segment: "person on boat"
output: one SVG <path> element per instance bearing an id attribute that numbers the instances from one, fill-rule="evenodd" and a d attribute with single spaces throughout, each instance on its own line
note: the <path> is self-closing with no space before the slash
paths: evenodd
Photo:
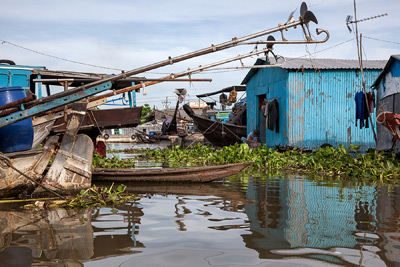
<path id="1" fill-rule="evenodd" d="M 247 143 L 251 148 L 256 148 L 261 145 L 260 144 L 258 141 L 259 135 L 260 133 L 258 129 L 253 130 L 255 131 L 250 132 L 247 138 L 243 137 L 242 138 L 243 143 Z"/>

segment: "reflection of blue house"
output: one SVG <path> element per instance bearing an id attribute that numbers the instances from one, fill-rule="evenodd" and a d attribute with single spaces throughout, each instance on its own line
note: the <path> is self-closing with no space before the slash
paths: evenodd
<path id="1" fill-rule="evenodd" d="M 388 61 L 382 72 L 373 84 L 373 85 L 377 90 L 377 110 L 382 107 L 381 111 L 387 111 L 396 113 L 400 115 L 400 55 L 392 55 Z M 392 134 L 383 126 L 377 123 L 377 144 L 376 148 L 379 150 L 388 150 L 392 149 L 392 145 L 395 153 L 400 153 L 400 142 L 393 142 L 394 140 Z"/>
<path id="2" fill-rule="evenodd" d="M 261 133 L 260 138 L 268 147 L 283 146 L 290 146 L 311 149 L 326 143 L 336 146 L 343 144 L 347 147 L 351 144 L 360 144 L 363 149 L 375 147 L 372 130 L 367 128 L 361 129 L 355 125 L 355 103 L 354 98 L 356 93 L 361 90 L 361 75 L 357 60 L 319 59 L 298 59 L 288 59 L 285 65 L 277 67 L 259 68 L 254 68 L 249 71 L 242 83 L 246 84 L 247 96 L 247 122 L 248 132 L 258 127 Z M 278 121 L 279 131 L 267 129 L 266 119 L 263 114 L 262 105 L 264 98 L 268 102 L 277 100 L 279 111 Z M 364 61 L 364 74 L 367 87 L 371 85 L 382 70 L 387 61 Z M 264 59 L 258 59 L 254 65 L 269 65 Z"/>
<path id="3" fill-rule="evenodd" d="M 245 209 L 250 221 L 250 233 L 242 235 L 247 247 L 253 248 L 259 252 L 261 258 L 269 257 L 270 249 L 283 249 L 304 247 L 321 249 L 338 247 L 353 248 L 359 243 L 356 233 L 374 231 L 376 214 L 372 207 L 376 207 L 376 192 L 375 187 L 369 186 L 350 188 L 331 187 L 324 185 L 318 185 L 302 177 L 298 179 L 267 179 L 264 185 L 248 183 L 247 198 L 255 201 L 246 205 Z"/>

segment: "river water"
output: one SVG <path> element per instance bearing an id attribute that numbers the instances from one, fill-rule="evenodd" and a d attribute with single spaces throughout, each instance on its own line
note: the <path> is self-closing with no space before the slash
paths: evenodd
<path id="1" fill-rule="evenodd" d="M 324 177 L 288 176 L 270 176 L 264 173 L 250 173 L 245 171 L 222 181 L 202 184 L 127 184 L 129 192 L 143 196 L 140 200 L 113 208 L 94 208 L 80 211 L 62 210 L 23 210 L 17 205 L 0 205 L 0 266 L 59 266 L 230 266 L 400 266 L 400 188 L 394 185 L 371 185 L 354 182 L 344 182 Z"/>

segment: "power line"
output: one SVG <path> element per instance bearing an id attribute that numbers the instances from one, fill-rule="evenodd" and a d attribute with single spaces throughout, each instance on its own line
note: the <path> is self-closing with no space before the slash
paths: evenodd
<path id="1" fill-rule="evenodd" d="M 98 65 L 90 64 L 72 60 L 67 59 L 52 55 L 48 54 L 38 51 L 28 48 L 3 40 L 0 40 L 3 43 L 1 44 L 5 44 L 5 43 L 16 47 L 22 49 L 35 53 L 45 56 L 72 63 L 79 64 L 87 66 L 101 68 L 105 69 L 114 70 L 123 71 L 122 69 L 112 68 Z"/>
<path id="2" fill-rule="evenodd" d="M 400 45 L 400 43 L 398 42 L 384 40 L 370 37 L 364 36 L 362 37 L 365 38 L 373 40 L 385 42 L 390 43 L 396 44 Z"/>
<path id="3" fill-rule="evenodd" d="M 327 48 L 317 51 L 313 52 L 312 54 L 320 53 L 321 52 L 331 49 L 335 48 L 346 43 L 353 41 L 355 38 L 355 37 L 353 38 L 342 42 Z M 309 55 L 304 55 L 297 58 L 307 57 Z"/>
<path id="4" fill-rule="evenodd" d="M 72 63 L 79 64 L 92 67 L 107 69 L 112 70 L 122 71 L 124 70 L 118 68 L 114 68 L 98 65 L 91 64 L 63 58 L 38 51 L 18 45 L 4 40 L 0 40 L 2 44 L 6 43 L 8 44 L 16 47 L 22 49 L 35 53 L 45 56 Z M 217 71 L 210 69 L 212 70 L 205 70 L 201 72 L 195 74 L 207 74 L 211 73 L 216 74 L 220 73 L 233 72 L 242 71 L 239 69 L 227 69 L 223 71 L 219 70 Z M 352 38 L 352 39 L 342 42 L 332 46 L 312 53 L 313 54 L 319 53 L 327 50 L 335 48 L 348 42 L 350 42 L 354 40 L 356 38 Z M 382 40 L 374 38 L 364 36 L 364 38 L 397 44 L 400 44 L 400 43 Z M 157 72 L 143 72 L 145 73 L 152 74 L 168 75 L 171 73 Z M 308 54 L 296 58 L 301 58 L 309 56 Z"/>

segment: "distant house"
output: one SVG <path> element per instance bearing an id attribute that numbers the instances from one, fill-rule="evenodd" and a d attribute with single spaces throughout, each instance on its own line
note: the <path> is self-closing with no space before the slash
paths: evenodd
<path id="1" fill-rule="evenodd" d="M 394 112 L 395 113 L 400 114 L 400 55 L 392 55 L 388 61 L 382 72 L 375 81 L 372 86 L 377 89 L 377 113 L 384 111 Z M 376 148 L 382 151 L 391 150 L 393 147 L 393 152 L 400 153 L 400 142 L 396 142 L 392 135 L 387 128 L 377 123 L 377 144 Z"/>
<path id="2" fill-rule="evenodd" d="M 360 128 L 356 121 L 355 94 L 361 90 L 361 74 L 357 60 L 321 59 L 295 59 L 288 58 L 283 66 L 250 69 L 242 83 L 246 84 L 247 98 L 247 121 L 248 133 L 258 127 L 260 131 L 260 138 L 268 147 L 285 146 L 312 149 L 327 143 L 335 147 L 341 144 L 348 148 L 350 144 L 361 145 L 362 150 L 376 146 L 371 128 Z M 387 61 L 378 60 L 364 61 L 364 73 L 366 85 L 370 86 L 380 73 Z M 265 102 L 269 104 L 269 109 L 273 103 L 272 111 L 267 114 L 272 121 L 267 121 L 263 108 Z M 264 58 L 259 58 L 254 65 L 270 65 Z"/>

